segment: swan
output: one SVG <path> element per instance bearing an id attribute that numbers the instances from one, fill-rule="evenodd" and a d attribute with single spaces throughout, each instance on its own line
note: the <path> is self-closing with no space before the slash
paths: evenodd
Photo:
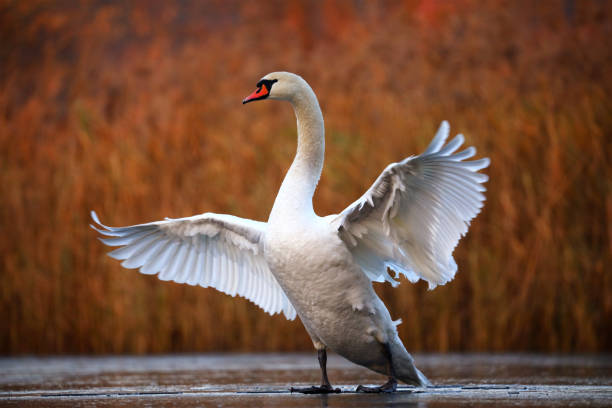
<path id="1" fill-rule="evenodd" d="M 489 178 L 478 171 L 489 166 L 489 158 L 465 161 L 475 155 L 475 147 L 456 152 L 465 140 L 461 134 L 446 143 L 450 126 L 444 121 L 424 153 L 388 165 L 365 194 L 339 214 L 320 217 L 314 213 L 312 199 L 322 171 L 324 156 L 324 121 L 318 101 L 311 87 L 298 75 L 286 72 L 272 72 L 257 82 L 257 89 L 243 100 L 243 104 L 266 99 L 287 101 L 292 105 L 297 121 L 297 152 L 280 188 L 267 222 L 259 222 L 230 215 L 210 213 L 123 227 L 104 226 L 92 210 L 93 228 L 105 237 L 99 239 L 106 245 L 121 247 L 108 253 L 126 268 L 138 268 L 142 274 L 157 275 L 159 279 L 214 288 L 232 296 L 239 295 L 251 301 L 270 314 L 282 313 L 289 321 L 299 316 L 317 351 L 321 372 L 321 385 L 290 390 L 305 393 L 335 393 L 341 390 L 331 386 L 326 370 L 327 348 L 349 360 L 388 377 L 388 381 L 380 387 L 357 386 L 359 392 L 392 392 L 396 390 L 398 380 L 414 386 L 426 386 L 431 383 L 417 368 L 398 335 L 396 327 L 401 321 L 393 321 L 388 310 L 373 289 L 372 281 L 387 281 L 396 286 L 400 273 L 413 283 L 423 278 L 432 289 L 453 279 L 457 269 L 452 253 L 460 238 L 467 232 L 470 221 L 479 213 L 485 199 L 483 183 Z M 389 274 L 388 267 L 396 272 L 395 278 Z"/>

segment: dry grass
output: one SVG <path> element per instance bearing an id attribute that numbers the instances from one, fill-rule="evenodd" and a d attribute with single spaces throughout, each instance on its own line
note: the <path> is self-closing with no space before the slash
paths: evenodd
<path id="1" fill-rule="evenodd" d="M 310 342 L 300 323 L 269 316 L 247 302 L 205 289 L 167 283 L 120 268 L 89 228 L 88 211 L 94 208 L 109 225 L 122 225 L 212 211 L 265 220 L 295 147 L 295 125 L 290 106 L 276 103 L 239 104 L 263 74 L 280 69 L 301 73 L 319 94 L 327 126 L 327 163 L 314 202 L 319 214 L 338 212 L 360 195 L 388 163 L 423 150 L 442 118 L 492 161 L 486 206 L 455 253 L 460 270 L 454 281 L 429 293 L 425 284 L 378 287 L 394 318 L 403 317 L 400 333 L 409 350 L 491 350 L 610 351 L 612 347 L 612 142 L 611 8 L 609 2 L 519 1 L 477 2 L 323 2 L 315 6 L 307 2 L 137 2 L 16 2 L 1 0 L 0 5 L 0 233 L 0 353 L 207 351 L 211 350 L 310 350 Z"/>

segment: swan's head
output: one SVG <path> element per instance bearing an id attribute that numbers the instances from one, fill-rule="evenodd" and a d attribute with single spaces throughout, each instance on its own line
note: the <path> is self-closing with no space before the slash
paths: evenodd
<path id="1" fill-rule="evenodd" d="M 309 89 L 308 84 L 298 75 L 287 72 L 275 72 L 265 75 L 257 84 L 257 89 L 243 100 L 243 104 L 254 101 L 266 99 L 284 100 L 291 101 L 301 92 L 303 92 L 304 88 Z"/>

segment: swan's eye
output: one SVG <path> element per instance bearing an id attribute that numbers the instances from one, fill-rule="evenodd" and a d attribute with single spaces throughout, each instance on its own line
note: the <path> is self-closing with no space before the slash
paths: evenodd
<path id="1" fill-rule="evenodd" d="M 260 88 L 265 85 L 266 88 L 269 92 L 271 89 L 273 84 L 279 81 L 276 79 L 261 79 L 256 85 L 257 88 Z"/>

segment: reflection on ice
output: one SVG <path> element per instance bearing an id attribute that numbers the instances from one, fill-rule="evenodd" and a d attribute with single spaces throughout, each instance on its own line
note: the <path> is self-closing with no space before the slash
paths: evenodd
<path id="1" fill-rule="evenodd" d="M 296 395 L 288 392 L 291 385 L 304 386 L 316 384 L 319 380 L 319 371 L 315 354 L 196 354 L 190 355 L 84 357 L 24 357 L 0 359 L 0 405 L 69 406 L 94 404 L 105 406 L 129 406 L 139 403 L 169 404 L 181 407 L 209 405 L 238 406 L 256 405 L 275 406 L 328 406 L 332 407 L 413 405 L 430 407 L 468 404 L 482 406 L 519 405 L 562 406 L 577 402 L 604 406 L 612 404 L 612 356 L 603 355 L 573 356 L 518 354 L 436 354 L 416 355 L 417 364 L 436 386 L 422 390 L 403 385 L 395 395 L 365 395 L 353 393 L 356 384 L 381 384 L 385 378 L 331 354 L 328 361 L 330 381 L 344 391 L 342 395 L 319 396 Z"/>

